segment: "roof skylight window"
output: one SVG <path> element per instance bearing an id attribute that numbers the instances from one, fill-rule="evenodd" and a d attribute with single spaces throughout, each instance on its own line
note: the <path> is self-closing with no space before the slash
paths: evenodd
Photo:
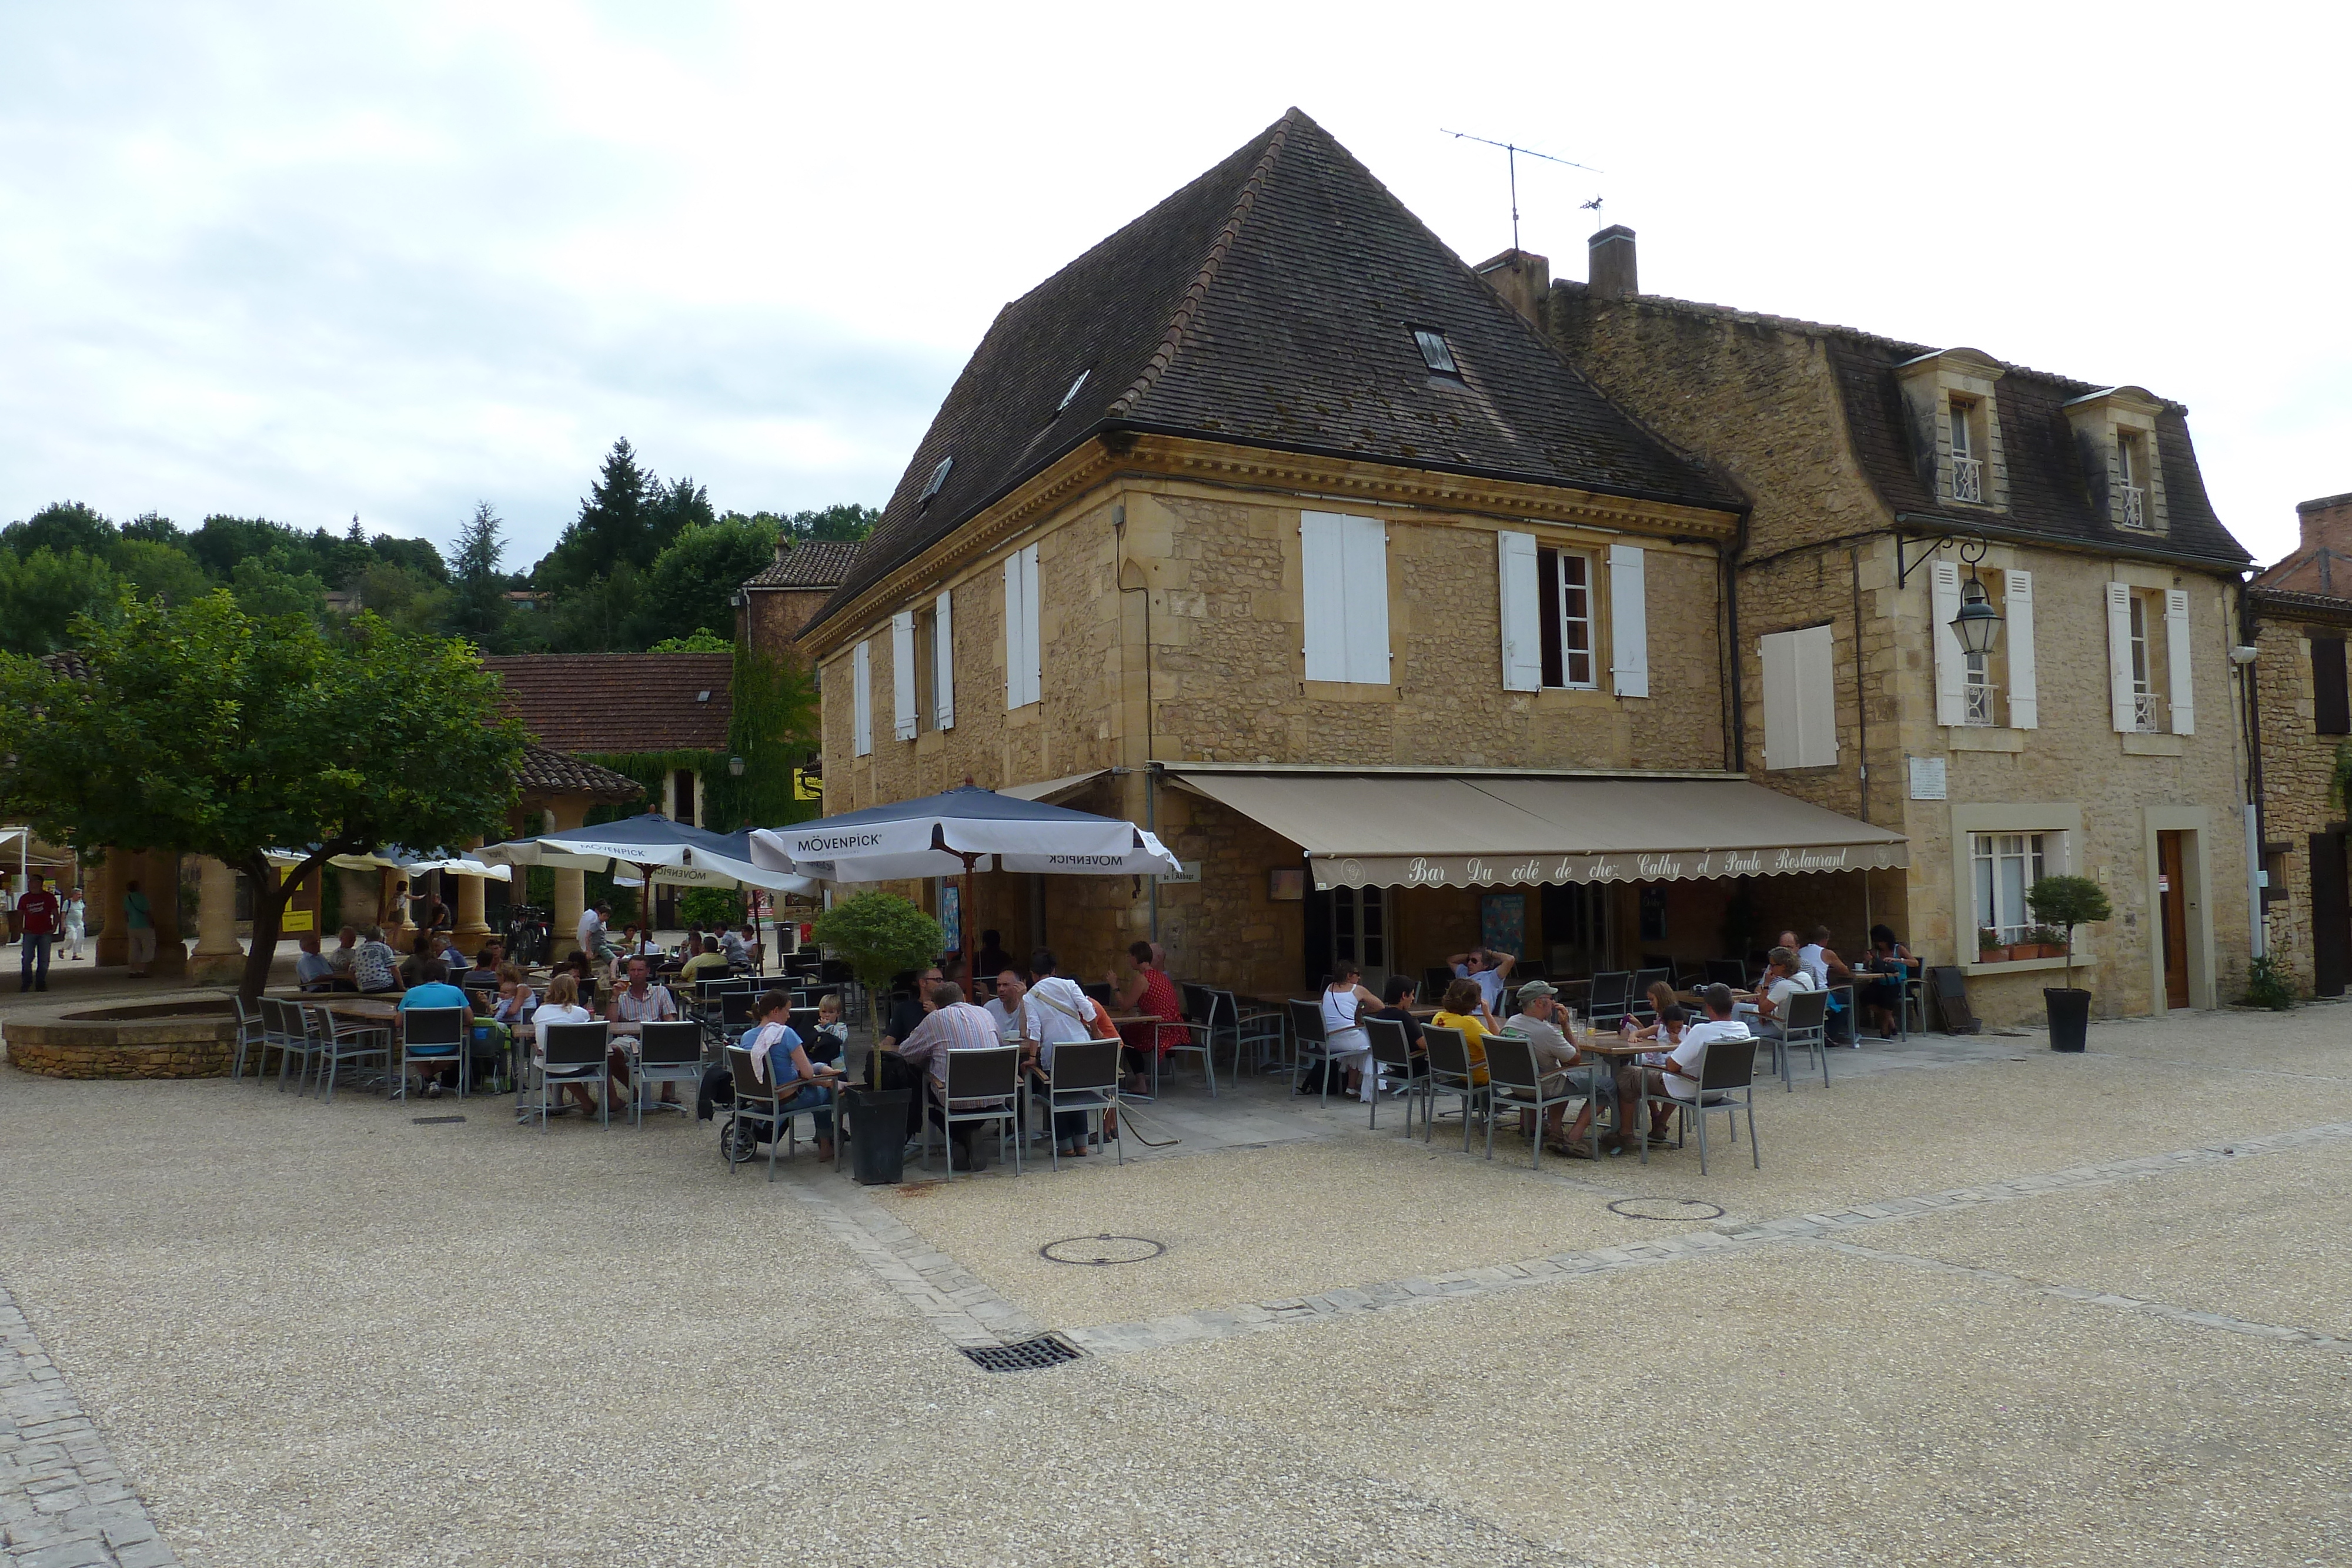
<path id="1" fill-rule="evenodd" d="M 1056 411 L 1057 414 L 1068 408 L 1085 384 L 1090 373 L 1090 370 L 1082 371 L 1071 383 L 1057 405 Z"/>
<path id="2" fill-rule="evenodd" d="M 1432 373 L 1458 378 L 1461 373 L 1442 331 L 1423 329 L 1413 329 L 1413 338 L 1427 368 Z"/>
<path id="3" fill-rule="evenodd" d="M 919 505 L 926 504 L 940 492 L 949 476 L 953 461 L 952 456 L 941 458 L 932 472 L 919 500 Z"/>

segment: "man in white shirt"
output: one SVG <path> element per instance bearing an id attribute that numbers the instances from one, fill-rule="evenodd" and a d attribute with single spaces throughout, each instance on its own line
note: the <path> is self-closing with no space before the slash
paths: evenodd
<path id="1" fill-rule="evenodd" d="M 1039 1074 L 1050 1073 L 1055 1046 L 1082 1043 L 1093 1038 L 1087 1021 L 1092 1015 L 1092 1001 L 1076 981 L 1058 976 L 1053 954 L 1040 950 L 1032 960 L 1036 971 L 1035 984 L 1027 988 L 1023 1000 L 1022 1038 L 1034 1052 L 1034 1063 Z M 1064 1112 L 1054 1117 L 1054 1136 L 1059 1153 L 1084 1156 L 1088 1147 L 1086 1111 Z M 1043 1078 L 1033 1080 L 1042 1087 Z"/>
<path id="2" fill-rule="evenodd" d="M 1729 987 L 1718 984 L 1706 988 L 1702 994 L 1706 1018 L 1687 1029 L 1674 1050 L 1658 1056 L 1658 1065 L 1630 1063 L 1619 1071 L 1620 1105 L 1629 1109 L 1639 1104 L 1643 1094 L 1663 1092 L 1676 1100 L 1696 1103 L 1700 1092 L 1696 1074 L 1710 1042 L 1748 1040 L 1752 1037 L 1746 1025 L 1731 1018 L 1734 1001 Z M 1674 1113 L 1673 1106 L 1654 1105 L 1649 1137 L 1653 1144 L 1664 1142 Z M 1637 1152 L 1638 1131 L 1629 1128 L 1603 1145 L 1616 1153 Z"/>
<path id="3" fill-rule="evenodd" d="M 999 1037 L 1008 1044 L 1021 1043 L 1024 1040 L 1024 1017 L 1027 1004 L 1027 986 L 1018 971 L 1007 968 L 993 977 L 993 994 L 984 1007 L 997 1025 Z"/>

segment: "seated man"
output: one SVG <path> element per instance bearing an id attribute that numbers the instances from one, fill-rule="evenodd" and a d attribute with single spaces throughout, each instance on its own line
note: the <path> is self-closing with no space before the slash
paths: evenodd
<path id="1" fill-rule="evenodd" d="M 353 975 L 359 991 L 363 994 L 397 993 L 402 988 L 399 961 L 389 944 L 384 941 L 382 927 L 373 925 L 367 928 L 363 939 L 354 950 Z"/>
<path id="2" fill-rule="evenodd" d="M 1728 987 L 1717 983 L 1701 992 L 1706 1019 L 1685 1030 L 1680 1043 L 1659 1057 L 1657 1066 L 1631 1061 L 1620 1071 L 1617 1081 L 1621 1106 L 1627 1108 L 1624 1118 L 1630 1124 L 1622 1132 L 1603 1142 L 1603 1146 L 1618 1153 L 1637 1152 L 1642 1134 L 1634 1110 L 1644 1092 L 1662 1092 L 1678 1101 L 1696 1102 L 1699 1092 L 1697 1081 L 1689 1074 L 1697 1071 L 1707 1045 L 1717 1040 L 1738 1041 L 1752 1038 L 1746 1025 L 1731 1018 L 1735 1000 Z M 1659 1103 L 1653 1110 L 1654 1124 L 1647 1134 L 1654 1145 L 1664 1142 L 1674 1113 L 1673 1106 Z"/>
<path id="3" fill-rule="evenodd" d="M 334 965 L 321 951 L 320 938 L 315 932 L 302 934 L 298 940 L 299 950 L 295 967 L 298 985 L 303 991 L 325 991 L 332 988 L 335 974 Z"/>
<path id="4" fill-rule="evenodd" d="M 1457 977 L 1473 979 L 1477 985 L 1487 1010 L 1500 1015 L 1509 974 L 1517 961 L 1513 955 L 1475 947 L 1468 952 L 1451 956 L 1447 961 Z"/>
<path id="5" fill-rule="evenodd" d="M 715 979 L 725 978 L 730 970 L 730 961 L 716 950 L 716 945 L 707 937 L 698 942 L 690 938 L 688 955 L 677 974 L 681 983 L 692 987 L 704 978 Z"/>
<path id="6" fill-rule="evenodd" d="M 428 957 L 420 957 L 416 963 L 415 978 L 402 995 L 396 1008 L 403 1015 L 415 1009 L 449 1008 L 464 1009 L 470 1019 L 470 1001 L 460 988 L 448 983 L 443 966 Z M 456 1087 L 457 1066 L 454 1061 L 449 1067 L 429 1071 L 424 1088 L 427 1098 L 439 1098 L 444 1087 Z M 470 1041 L 471 1030 L 466 1033 Z"/>
<path id="7" fill-rule="evenodd" d="M 947 1083 L 947 1053 L 952 1051 L 996 1049 L 1004 1045 L 996 1023 L 983 1009 L 967 1002 L 960 985 L 940 980 L 929 989 L 929 1010 L 897 1047 L 898 1055 L 908 1065 L 928 1074 L 933 1120 L 945 1130 L 949 1125 L 938 1107 L 943 1104 Z M 965 1123 L 961 1143 L 950 1138 L 950 1162 L 962 1161 L 961 1168 L 976 1171 L 985 1168 L 984 1142 L 972 1132 L 982 1124 Z M 952 1108 L 960 1113 L 1003 1106 L 1010 1114 L 1008 1101 L 959 1098 Z"/>
<path id="8" fill-rule="evenodd" d="M 349 983 L 340 988 L 350 989 L 357 988 L 354 967 L 358 945 L 358 931 L 353 925 L 344 925 L 340 928 L 337 946 L 325 954 L 337 979 Z"/>
<path id="9" fill-rule="evenodd" d="M 626 962 L 627 984 L 614 990 L 607 1004 L 607 1020 L 614 1023 L 635 1023 L 677 1019 L 680 1016 L 675 998 L 667 988 L 651 982 L 651 962 L 643 955 L 630 956 Z M 631 1072 L 627 1050 L 616 1044 L 611 1057 L 614 1075 L 625 1089 Z M 677 1103 L 676 1082 L 663 1082 L 661 1103 Z"/>
<path id="10" fill-rule="evenodd" d="M 1591 1158 L 1588 1136 L 1596 1109 L 1613 1083 L 1606 1068 L 1587 1058 L 1563 1032 L 1565 1015 L 1555 999 L 1559 991 L 1543 980 L 1528 980 L 1517 989 L 1520 1009 L 1511 1027 L 1528 1040 L 1538 1072 L 1548 1080 L 1558 1074 L 1570 1089 L 1587 1096 L 1573 1126 L 1563 1132 L 1564 1103 L 1548 1107 L 1545 1148 L 1569 1157 Z"/>
<path id="11" fill-rule="evenodd" d="M 1795 951 L 1785 946 L 1773 948 L 1769 956 L 1767 973 L 1755 1003 L 1760 1022 L 1753 1032 L 1760 1039 L 1778 1040 L 1784 1037 L 1787 998 L 1795 993 L 1814 991 L 1820 988 L 1799 963 Z"/>

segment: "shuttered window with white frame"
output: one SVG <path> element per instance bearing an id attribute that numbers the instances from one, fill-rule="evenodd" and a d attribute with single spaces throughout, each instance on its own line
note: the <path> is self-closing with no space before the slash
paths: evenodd
<path id="1" fill-rule="evenodd" d="M 1540 691 L 1543 684 L 1543 656 L 1542 617 L 1546 612 L 1538 578 L 1537 539 L 1532 534 L 1503 531 L 1497 534 L 1504 690 L 1524 692 Z"/>
<path id="2" fill-rule="evenodd" d="M 1391 664 L 1386 561 L 1386 525 L 1377 519 L 1309 511 L 1301 513 L 1302 590 L 1305 679 L 1383 685 L 1389 684 Z"/>
<path id="3" fill-rule="evenodd" d="M 2110 666 L 2111 723 L 2115 731 L 2129 733 L 2139 729 L 2133 665 L 2130 588 L 2121 581 L 2109 581 L 2106 585 L 2106 609 Z"/>
<path id="4" fill-rule="evenodd" d="M 1832 627 L 1821 626 L 1769 634 L 1759 638 L 1765 711 L 1765 765 L 1768 770 L 1832 766 L 1837 762 L 1838 744 L 1835 716 L 1833 634 Z"/>
<path id="5" fill-rule="evenodd" d="M 1008 557 L 1004 566 L 1004 616 L 1008 711 L 1040 701 L 1042 690 L 1040 615 L 1038 572 L 1038 546 L 1032 544 Z"/>
<path id="6" fill-rule="evenodd" d="M 935 600 L 932 650 L 935 727 L 941 730 L 951 729 L 954 724 L 954 664 L 950 591 L 941 591 Z"/>
<path id="7" fill-rule="evenodd" d="M 858 643 L 853 653 L 853 740 L 854 755 L 863 757 L 872 754 L 872 727 L 870 644 L 870 640 Z"/>
<path id="8" fill-rule="evenodd" d="M 2011 728 L 2030 729 L 2038 727 L 2038 679 L 2036 666 L 2032 580 L 2031 572 L 2010 569 L 2003 573 L 2004 614 L 2008 674 L 2008 722 Z"/>
<path id="9" fill-rule="evenodd" d="M 1959 612 L 1960 597 L 1958 569 L 1956 562 L 1938 559 L 1930 563 L 1930 619 L 1933 643 L 1937 722 L 1939 726 L 1956 727 L 1967 724 L 1966 700 L 1967 660 L 1951 625 Z"/>
<path id="10" fill-rule="evenodd" d="M 892 664 L 894 710 L 894 733 L 900 741 L 915 740 L 919 732 L 917 681 L 918 668 L 914 612 L 899 611 L 892 618 Z"/>
<path id="11" fill-rule="evenodd" d="M 2166 591 L 2165 631 L 2168 663 L 2168 704 L 2171 733 L 2179 737 L 2194 734 L 2194 716 L 2188 593 L 2183 590 L 2172 589 Z"/>
<path id="12" fill-rule="evenodd" d="M 1638 547 L 1612 543 L 1608 553 L 1611 579 L 1611 651 L 1615 695 L 1646 697 L 1650 695 L 1646 622 L 1645 552 Z"/>

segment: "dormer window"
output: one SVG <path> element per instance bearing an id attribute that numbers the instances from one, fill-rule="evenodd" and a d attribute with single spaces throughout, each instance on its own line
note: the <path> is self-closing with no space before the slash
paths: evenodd
<path id="1" fill-rule="evenodd" d="M 1413 339 L 1430 373 L 1459 380 L 1461 374 L 1444 335 L 1440 331 L 1424 329 L 1413 329 Z"/>
<path id="2" fill-rule="evenodd" d="M 953 458 L 950 456 L 941 459 L 932 472 L 919 500 L 918 506 L 926 505 L 940 492 L 951 469 Z"/>
<path id="3" fill-rule="evenodd" d="M 2009 503 L 1998 385 L 2007 371 L 2000 363 L 1973 349 L 1955 348 L 1927 353 L 1896 366 L 1920 476 L 1939 502 L 2004 511 Z"/>
<path id="4" fill-rule="evenodd" d="M 2146 449 L 2143 436 L 2137 431 L 2119 430 L 2117 435 L 2118 519 L 2123 527 L 2144 529 L 2149 527 L 2149 509 L 2147 505 Z"/>
<path id="5" fill-rule="evenodd" d="M 1066 411 L 1085 384 L 1090 373 L 1090 370 L 1080 371 L 1076 377 L 1070 384 L 1057 406 L 1056 413 Z"/>
<path id="6" fill-rule="evenodd" d="M 1951 467 L 1951 499 L 1972 504 L 1982 504 L 1985 497 L 1981 437 L 1979 434 L 1979 409 L 1974 401 L 1953 396 L 1949 402 Z"/>

